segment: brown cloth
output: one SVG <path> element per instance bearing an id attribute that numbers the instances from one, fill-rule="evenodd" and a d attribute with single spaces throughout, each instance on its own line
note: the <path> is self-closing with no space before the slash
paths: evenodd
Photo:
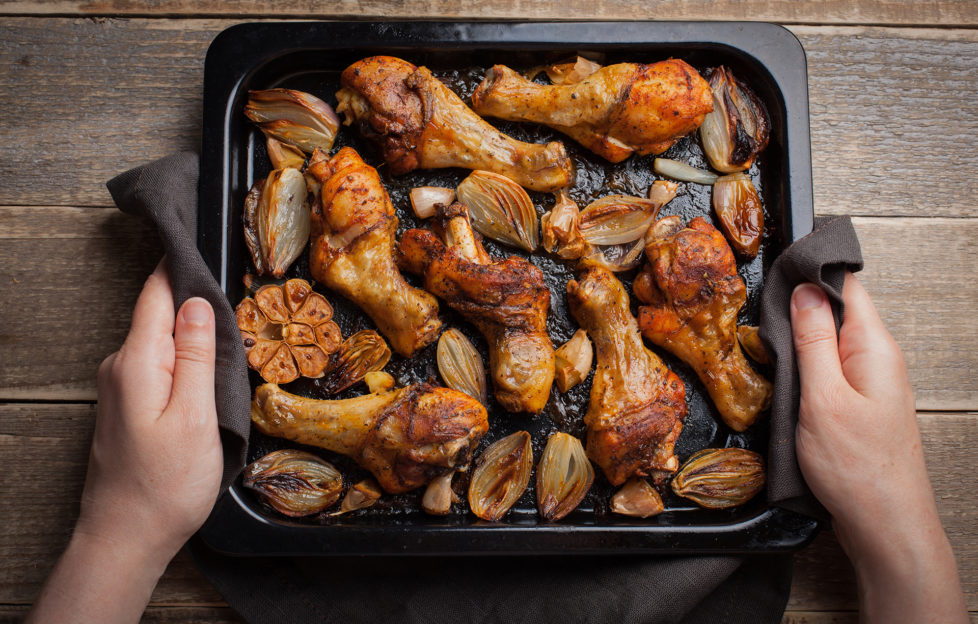
<path id="1" fill-rule="evenodd" d="M 237 612 L 249 622 L 279 624 L 316 621 L 369 622 L 572 622 L 659 623 L 672 622 L 747 623 L 780 622 L 791 585 L 791 555 L 667 557 L 634 556 L 522 557 L 332 557 L 328 558 L 230 557 L 212 551 L 196 537 L 189 546 L 199 568 Z M 150 218 L 156 225 L 165 247 L 177 306 L 191 296 L 202 296 L 212 303 L 217 317 L 218 351 L 215 385 L 225 459 L 224 488 L 243 467 L 250 428 L 249 405 L 250 389 L 232 308 L 196 248 L 198 158 L 184 152 L 129 171 L 111 180 L 107 186 L 121 211 Z M 859 245 L 848 219 L 834 219 L 788 248 L 771 267 L 764 292 L 761 328 L 776 367 L 769 461 L 769 500 L 811 512 L 818 509 L 801 476 L 794 451 L 794 431 L 797 415 L 798 385 L 787 306 L 794 285 L 807 280 L 824 287 L 841 314 L 841 287 L 845 269 L 861 269 Z"/>

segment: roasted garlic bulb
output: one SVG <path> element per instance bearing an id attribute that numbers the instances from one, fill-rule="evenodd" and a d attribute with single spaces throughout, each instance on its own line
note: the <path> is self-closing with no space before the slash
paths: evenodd
<path id="1" fill-rule="evenodd" d="M 547 522 L 560 520 L 576 508 L 590 489 L 595 475 L 594 470 L 579 439 L 566 433 L 558 432 L 549 438 L 537 468 L 536 491 L 539 513 Z"/>
<path id="2" fill-rule="evenodd" d="M 339 119 L 331 107 L 323 101 L 312 95 L 301 91 L 280 88 L 257 91 L 249 91 L 249 100 L 244 110 L 245 115 L 252 121 L 256 123 L 266 136 L 299 148 L 307 154 L 312 154 L 317 147 L 329 152 L 332 146 L 339 128 Z"/>
<path id="3" fill-rule="evenodd" d="M 758 454 L 750 450 L 738 448 L 702 449 L 690 457 L 672 479 L 672 489 L 677 495 L 692 500 L 701 506 L 713 509 L 720 509 L 738 506 L 746 502 L 762 490 L 765 484 L 765 468 L 763 458 Z"/>
<path id="4" fill-rule="evenodd" d="M 243 485 L 257 492 L 262 499 L 280 513 L 294 517 L 305 516 L 324 510 L 338 501 L 343 491 L 343 480 L 339 471 L 332 465 L 311 453 L 290 449 L 272 452 L 246 467 L 243 474 Z"/>
<path id="5" fill-rule="evenodd" d="M 256 182 L 246 197 L 243 214 L 245 241 L 258 274 L 269 274 L 275 277 L 282 277 L 291 264 L 305 249 L 310 237 L 310 209 L 305 178 L 299 170 L 294 168 L 275 169 L 264 179 Z"/>
<path id="6" fill-rule="evenodd" d="M 529 483 L 533 462 L 530 433 L 524 431 L 520 431 L 499 440 L 486 449 L 476 461 L 476 466 L 473 472 L 468 491 L 469 506 L 473 513 L 481 519 L 494 522 L 502 518 L 522 495 Z"/>
<path id="7" fill-rule="evenodd" d="M 261 287 L 252 298 L 248 296 L 240 302 L 235 312 L 249 367 L 259 372 L 265 380 L 275 383 L 287 383 L 301 376 L 315 378 L 322 377 L 329 362 L 329 354 L 336 351 L 342 339 L 339 328 L 332 320 L 333 308 L 323 296 L 315 292 L 307 281 L 293 278 L 283 285 L 271 284 Z"/>
<path id="8" fill-rule="evenodd" d="M 713 112 L 707 114 L 700 128 L 700 134 L 705 154 L 713 168 L 725 174 L 748 170 L 758 154 L 767 146 L 770 132 L 770 123 L 764 105 L 748 87 L 737 79 L 729 69 L 722 66 L 714 70 L 709 81 L 713 99 Z"/>
<path id="9" fill-rule="evenodd" d="M 764 227 L 763 209 L 759 195 L 750 178 L 744 173 L 735 173 L 717 179 L 713 187 L 713 206 L 723 231 L 734 250 L 748 257 L 756 257 L 763 237 Z"/>

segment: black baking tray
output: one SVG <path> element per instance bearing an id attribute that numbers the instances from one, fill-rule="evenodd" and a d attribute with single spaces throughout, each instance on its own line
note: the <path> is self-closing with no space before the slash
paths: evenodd
<path id="1" fill-rule="evenodd" d="M 740 320 L 756 324 L 764 272 L 783 247 L 812 231 L 813 211 L 806 58 L 799 42 L 789 31 L 772 24 L 719 22 L 479 23 L 437 22 L 297 22 L 237 25 L 219 34 L 208 50 L 205 67 L 202 153 L 199 191 L 198 248 L 233 305 L 246 295 L 241 279 L 250 267 L 241 229 L 241 206 L 251 184 L 270 170 L 261 135 L 242 116 L 248 90 L 284 86 L 309 91 L 334 105 L 339 72 L 352 62 L 373 54 L 390 54 L 428 67 L 465 99 L 488 67 L 498 62 L 522 69 L 582 53 L 610 62 L 650 62 L 678 56 L 702 70 L 725 64 L 753 88 L 768 108 L 773 127 L 770 144 L 750 173 L 763 197 L 768 231 L 758 258 L 739 267 L 750 294 Z M 540 522 L 534 508 L 532 487 L 501 523 L 482 522 L 460 506 L 449 516 L 434 518 L 420 512 L 418 493 L 384 498 L 378 507 L 338 518 L 285 519 L 265 506 L 237 480 L 219 502 L 200 535 L 217 551 L 241 555 L 414 554 L 757 553 L 795 550 L 812 539 L 818 527 L 814 519 L 768 504 L 763 495 L 733 511 L 702 510 L 663 490 L 667 511 L 647 521 L 612 515 L 606 510 L 611 488 L 599 475 L 592 493 L 577 510 L 558 523 Z M 578 182 L 570 194 L 581 204 L 611 191 L 642 195 L 654 178 L 650 157 L 634 157 L 612 166 L 550 130 L 539 126 L 492 122 L 511 135 L 526 141 L 563 140 L 579 168 Z M 743 446 L 766 454 L 769 430 L 763 421 L 740 435 L 722 425 L 696 376 L 681 362 L 659 351 L 666 363 L 685 380 L 690 408 L 676 451 L 681 459 L 706 446 Z M 531 430 L 537 458 L 547 434 L 560 429 L 581 436 L 590 380 L 563 396 L 555 391 L 544 413 L 535 417 L 508 415 L 490 404 L 492 430 L 482 445 L 518 429 Z M 416 172 L 393 179 L 379 167 L 401 220 L 401 229 L 424 226 L 412 216 L 406 198 L 409 188 L 422 184 L 453 186 L 466 175 L 461 171 Z M 563 288 L 573 271 L 542 253 L 529 257 L 547 273 L 552 295 L 550 334 L 558 345 L 573 333 Z M 437 377 L 432 347 L 410 361 L 395 356 L 387 368 L 402 385 Z M 709 189 L 690 184 L 659 215 L 709 216 Z M 372 325 L 353 305 L 328 291 L 344 336 Z M 684 139 L 665 154 L 704 167 L 705 162 L 696 137 Z M 350 129 L 342 129 L 336 145 L 354 145 L 371 165 L 381 165 L 376 152 Z M 274 449 L 296 445 L 251 432 L 249 462 Z M 318 449 L 308 449 L 337 464 L 351 482 L 365 475 L 351 461 Z M 444 310 L 446 325 L 456 325 L 484 350 L 482 338 L 451 311 Z M 316 383 L 299 380 L 286 389 L 317 397 Z M 307 259 L 300 258 L 287 276 L 309 277 Z M 497 258 L 516 252 L 488 241 L 487 250 Z M 553 201 L 542 194 L 531 194 L 538 209 L 547 210 Z M 362 387 L 341 396 L 363 393 Z"/>

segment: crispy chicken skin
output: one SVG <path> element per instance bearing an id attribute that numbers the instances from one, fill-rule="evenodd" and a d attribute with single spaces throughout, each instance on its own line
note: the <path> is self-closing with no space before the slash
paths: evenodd
<path id="1" fill-rule="evenodd" d="M 363 134 L 379 143 L 385 160 L 395 175 L 421 169 L 452 167 L 487 170 L 509 177 L 524 187 L 538 191 L 553 191 L 571 184 L 574 178 L 574 168 L 562 143 L 554 142 L 542 145 L 521 142 L 501 133 L 477 115 L 456 95 L 427 69 L 394 57 L 374 56 L 359 61 L 346 68 L 341 77 L 343 88 L 337 93 L 338 111 L 346 114 L 346 123 L 355 120 Z"/>
<path id="2" fill-rule="evenodd" d="M 498 262 L 490 258 L 472 231 L 465 206 L 456 202 L 450 208 L 440 207 L 436 227 L 441 237 L 428 230 L 412 229 L 402 235 L 399 250 L 399 264 L 405 270 L 424 276 L 425 287 L 474 324 L 485 337 L 489 345 L 491 370 L 495 397 L 507 411 L 536 413 L 542 410 L 548 400 L 554 377 L 554 348 L 545 327 L 550 303 L 550 294 L 540 269 L 517 255 Z"/>
<path id="3" fill-rule="evenodd" d="M 383 489 L 391 494 L 405 492 L 426 484 L 436 477 L 467 467 L 475 448 L 488 429 L 487 410 L 476 400 L 461 392 L 428 384 L 418 384 L 386 392 L 370 394 L 350 399 L 325 401 L 302 397 L 285 392 L 274 384 L 264 384 L 256 389 L 251 416 L 255 427 L 265 434 L 347 455 L 373 474 Z"/>
<path id="4" fill-rule="evenodd" d="M 682 137 L 698 128 L 713 107 L 710 86 L 692 66 L 677 58 L 648 65 L 628 63 L 606 66 L 579 82 L 561 86 L 537 84 L 502 64 L 492 67 L 472 96 L 473 107 L 478 114 L 514 121 L 528 121 L 546 125 L 567 135 L 597 154 L 612 162 L 621 162 L 633 153 L 641 155 L 662 153 Z"/>
<path id="5" fill-rule="evenodd" d="M 398 222 L 392 204 L 376 170 L 365 163 L 352 148 L 343 148 L 329 160 L 319 149 L 312 157 L 307 171 L 322 187 L 312 210 L 312 241 L 310 255 L 310 269 L 314 278 L 355 303 L 367 313 L 399 354 L 408 357 L 435 340 L 441 329 L 436 298 L 406 283 L 395 265 L 395 234 Z"/>
<path id="6" fill-rule="evenodd" d="M 644 346 L 635 319 L 630 312 L 628 295 L 619 280 L 604 268 L 591 268 L 567 284 L 567 291 L 571 312 L 593 341 L 596 352 L 596 367 L 585 423 L 588 429 L 586 449 L 589 458 L 601 467 L 610 483 L 617 486 L 634 476 L 650 476 L 659 483 L 679 467 L 673 448 L 682 428 L 687 409 L 684 383 L 653 353 Z"/>
<path id="7" fill-rule="evenodd" d="M 737 338 L 737 315 L 746 300 L 746 286 L 738 274 L 734 256 L 722 233 L 700 217 L 694 218 L 686 228 L 681 228 L 679 217 L 669 217 L 654 224 L 652 238 L 646 248 L 649 263 L 636 278 L 633 289 L 636 297 L 647 305 L 639 308 L 639 324 L 645 337 L 653 343 L 666 349 L 691 366 L 705 385 L 725 423 L 736 431 L 744 431 L 771 402 L 773 385 L 752 369 L 743 354 Z"/>

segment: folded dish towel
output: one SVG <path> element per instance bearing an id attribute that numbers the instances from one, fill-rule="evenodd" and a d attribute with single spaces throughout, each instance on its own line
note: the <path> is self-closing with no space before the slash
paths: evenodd
<path id="1" fill-rule="evenodd" d="M 642 557 L 631 555 L 591 557 L 477 558 L 344 557 L 316 558 L 229 557 L 214 552 L 195 539 L 190 545 L 196 564 L 232 607 L 249 622 L 276 623 L 319 621 L 370 622 L 634 622 L 780 622 L 790 589 L 791 555 L 757 556 Z M 224 484 L 225 489 L 244 465 L 250 425 L 250 386 L 232 308 L 196 249 L 198 159 L 194 153 L 180 153 L 131 170 L 111 180 L 107 185 L 120 210 L 152 219 L 163 241 L 177 305 L 195 295 L 211 302 L 217 317 L 218 347 L 216 393 L 225 459 Z M 815 232 L 789 247 L 770 267 L 762 300 L 761 333 L 772 355 L 775 372 L 775 396 L 771 413 L 771 438 L 768 460 L 768 501 L 817 516 L 821 510 L 806 487 L 797 464 L 794 441 L 799 389 L 787 307 L 794 285 L 807 280 L 825 288 L 841 319 L 841 288 L 846 270 L 858 271 L 863 267 L 858 241 L 848 217 L 817 221 Z"/>

